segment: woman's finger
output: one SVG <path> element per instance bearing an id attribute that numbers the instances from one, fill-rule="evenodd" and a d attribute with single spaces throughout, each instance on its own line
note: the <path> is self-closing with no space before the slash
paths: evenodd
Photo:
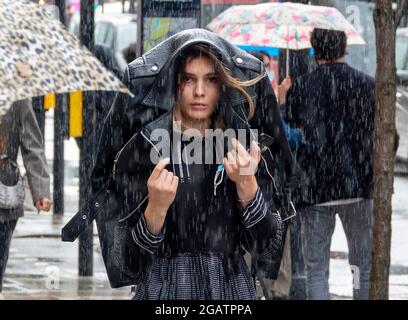
<path id="1" fill-rule="evenodd" d="M 250 157 L 247 153 L 246 155 L 238 155 L 237 160 L 237 162 L 238 166 L 244 168 L 249 166 L 250 164 Z"/>
<path id="2" fill-rule="evenodd" d="M 261 150 L 260 148 L 255 141 L 253 141 L 251 142 L 250 151 L 250 156 L 257 161 L 258 164 L 261 158 Z"/>
<path id="3" fill-rule="evenodd" d="M 226 158 L 223 159 L 224 168 L 228 176 L 232 176 L 230 175 L 234 172 L 233 171 L 231 167 L 228 159 Z"/>
<path id="4" fill-rule="evenodd" d="M 179 181 L 179 180 L 178 176 L 176 176 L 174 175 L 171 182 L 171 187 L 174 192 L 178 191 L 177 190 L 178 185 Z"/>
<path id="5" fill-rule="evenodd" d="M 162 185 L 164 182 L 167 176 L 168 172 L 166 169 L 163 169 L 160 173 L 157 179 L 156 178 L 156 183 L 160 185 Z"/>
<path id="6" fill-rule="evenodd" d="M 238 155 L 244 158 L 248 156 L 249 155 L 245 148 L 242 145 L 236 138 L 232 139 L 232 143 Z"/>
<path id="7" fill-rule="evenodd" d="M 155 167 L 152 172 L 150 177 L 153 179 L 157 179 L 160 175 L 166 166 L 170 163 L 170 159 L 169 158 L 165 158 L 161 160 L 160 160 L 158 164 Z"/>
<path id="8" fill-rule="evenodd" d="M 237 164 L 237 160 L 236 157 L 233 152 L 228 152 L 227 154 L 227 158 L 230 166 L 232 170 L 236 170 L 238 168 Z"/>
<path id="9" fill-rule="evenodd" d="M 175 175 L 171 172 L 167 171 L 167 174 L 165 175 L 162 184 L 163 182 L 163 185 L 167 187 L 167 186 L 170 187 L 174 176 Z"/>
<path id="10" fill-rule="evenodd" d="M 237 165 L 240 167 L 244 168 L 249 166 L 250 164 L 250 155 L 240 143 L 238 140 L 234 139 L 233 140 L 233 144 L 235 148 L 232 153 L 234 153 L 233 154 L 237 160 Z"/>

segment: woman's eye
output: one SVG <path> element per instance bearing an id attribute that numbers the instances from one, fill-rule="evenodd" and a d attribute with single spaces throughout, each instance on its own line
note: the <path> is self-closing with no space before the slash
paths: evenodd
<path id="1" fill-rule="evenodd" d="M 209 80 L 209 82 L 214 83 L 218 83 L 218 78 L 216 77 L 211 77 L 207 80 Z"/>
<path id="2" fill-rule="evenodd" d="M 193 80 L 193 78 L 189 76 L 185 76 L 184 78 L 184 82 L 191 83 Z"/>

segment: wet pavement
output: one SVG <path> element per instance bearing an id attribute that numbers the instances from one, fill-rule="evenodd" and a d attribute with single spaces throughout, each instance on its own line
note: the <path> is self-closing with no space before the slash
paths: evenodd
<path id="1" fill-rule="evenodd" d="M 396 176 L 394 184 L 395 192 L 393 198 L 392 235 L 391 252 L 390 285 L 390 289 L 389 293 L 390 299 L 408 299 L 408 238 L 407 234 L 408 226 L 408 177 L 404 176 Z M 337 296 L 350 298 L 352 294 L 352 274 L 349 267 L 347 252 L 348 252 L 346 239 L 339 219 L 337 217 L 335 231 L 333 235 L 331 247 L 331 259 L 329 284 L 331 292 Z"/>
<path id="2" fill-rule="evenodd" d="M 5 299 L 131 299 L 130 288 L 111 289 L 106 274 L 101 255 L 98 239 L 95 230 L 94 243 L 94 275 L 90 277 L 78 277 L 78 243 L 60 242 L 61 228 L 78 209 L 78 165 L 79 155 L 75 139 L 65 140 L 65 184 L 64 203 L 66 212 L 63 217 L 53 217 L 52 213 L 45 213 L 37 214 L 32 206 L 30 196 L 26 200 L 26 215 L 19 220 L 14 235 L 10 251 L 10 256 L 3 287 L 3 295 Z M 395 181 L 395 193 L 393 198 L 392 243 L 391 258 L 390 299 L 408 299 L 408 238 L 405 233 L 408 228 L 408 176 L 396 176 Z M 350 299 L 352 292 L 352 276 L 347 259 L 347 245 L 340 221 L 337 220 L 331 248 L 330 276 L 329 280 L 332 299 Z M 50 168 L 52 168 L 52 111 L 48 111 L 46 125 L 46 153 Z"/>
<path id="3" fill-rule="evenodd" d="M 408 175 L 408 125 L 407 127 L 408 119 L 408 105 L 400 104 L 397 103 L 396 110 L 396 128 L 398 133 L 400 137 L 399 146 L 396 156 L 397 157 L 396 162 L 395 171 L 400 174 Z M 408 96 L 406 100 L 408 101 Z"/>

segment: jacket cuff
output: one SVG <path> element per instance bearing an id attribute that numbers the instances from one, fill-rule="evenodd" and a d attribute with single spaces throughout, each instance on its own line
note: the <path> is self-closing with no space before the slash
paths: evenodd
<path id="1" fill-rule="evenodd" d="M 151 254 L 154 254 L 157 249 L 163 241 L 165 233 L 165 224 L 163 227 L 159 235 L 154 235 L 148 230 L 144 214 L 142 214 L 138 222 L 131 232 L 133 240 L 137 245 Z"/>
<path id="2" fill-rule="evenodd" d="M 242 218 L 243 223 L 246 228 L 250 228 L 256 224 L 260 221 L 266 216 L 267 210 L 262 192 L 260 188 L 258 187 L 256 194 L 254 198 L 248 205 L 242 213 L 241 219 Z"/>

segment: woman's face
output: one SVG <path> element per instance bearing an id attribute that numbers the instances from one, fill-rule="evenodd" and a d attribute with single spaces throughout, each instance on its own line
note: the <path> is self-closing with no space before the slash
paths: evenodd
<path id="1" fill-rule="evenodd" d="M 221 88 L 220 82 L 215 72 L 214 66 L 210 59 L 204 56 L 197 58 L 193 58 L 187 61 L 184 72 L 181 76 L 181 80 L 179 98 L 178 104 L 181 112 L 183 121 L 187 124 L 190 122 L 197 122 L 209 119 L 214 111 L 220 96 Z"/>

